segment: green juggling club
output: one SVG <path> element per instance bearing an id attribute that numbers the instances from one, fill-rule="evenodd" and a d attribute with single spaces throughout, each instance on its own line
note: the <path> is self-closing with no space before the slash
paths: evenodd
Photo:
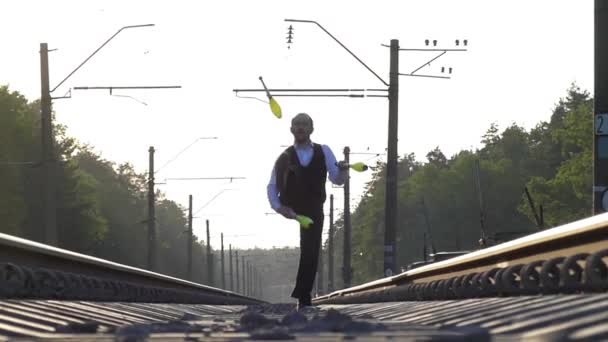
<path id="1" fill-rule="evenodd" d="M 296 215 L 295 220 L 299 222 L 299 223 L 303 228 L 307 228 L 314 223 L 312 219 L 306 216 L 302 215 Z"/>

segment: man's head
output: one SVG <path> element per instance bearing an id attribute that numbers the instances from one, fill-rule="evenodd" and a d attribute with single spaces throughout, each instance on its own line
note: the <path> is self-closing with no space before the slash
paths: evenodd
<path id="1" fill-rule="evenodd" d="M 292 119 L 291 124 L 291 132 L 294 136 L 295 142 L 299 144 L 308 142 L 313 131 L 314 130 L 313 125 L 313 120 L 308 114 L 304 113 L 299 113 Z"/>

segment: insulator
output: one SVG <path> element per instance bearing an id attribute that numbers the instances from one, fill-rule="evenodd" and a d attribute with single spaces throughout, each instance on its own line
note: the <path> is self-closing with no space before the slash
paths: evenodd
<path id="1" fill-rule="evenodd" d="M 437 44 L 437 40 L 433 40 L 433 46 L 436 46 Z"/>

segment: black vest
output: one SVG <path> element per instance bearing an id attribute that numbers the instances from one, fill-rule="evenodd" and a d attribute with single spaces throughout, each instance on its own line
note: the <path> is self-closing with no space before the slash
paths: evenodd
<path id="1" fill-rule="evenodd" d="M 305 213 L 312 210 L 316 211 L 322 208 L 326 198 L 325 186 L 327 174 L 324 153 L 320 144 L 313 144 L 313 156 L 309 166 L 303 167 L 300 163 L 296 152 L 293 146 L 289 147 L 280 155 L 275 164 L 277 187 L 281 204 L 291 207 L 297 213 Z"/>

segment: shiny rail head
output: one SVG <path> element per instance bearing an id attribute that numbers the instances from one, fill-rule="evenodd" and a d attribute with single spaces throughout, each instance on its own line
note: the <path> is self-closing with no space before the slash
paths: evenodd
<path id="1" fill-rule="evenodd" d="M 151 286 L 170 287 L 177 287 L 192 290 L 201 290 L 205 292 L 230 297 L 257 300 L 237 293 L 197 283 L 130 266 L 83 254 L 6 234 L 0 233 L 0 248 L 2 252 L 2 259 L 0 263 L 11 263 L 21 267 L 37 267 L 51 269 L 55 272 L 69 272 L 74 273 L 74 269 L 94 269 L 96 278 L 111 278 L 118 281 L 125 279 L 132 282 L 136 279 Z M 93 276 L 91 272 L 82 276 Z"/>
<path id="2" fill-rule="evenodd" d="M 561 244 L 576 244 L 579 237 L 585 235 L 593 234 L 606 236 L 597 242 L 605 241 L 608 248 L 608 234 L 601 234 L 608 229 L 608 213 L 604 213 L 532 234 L 507 242 L 442 261 L 427 265 L 392 276 L 334 292 L 315 298 L 318 302 L 334 297 L 381 288 L 390 288 L 414 278 L 422 278 L 428 274 L 448 273 L 453 269 L 468 264 L 482 263 L 486 260 L 494 260 L 524 249 L 529 250 L 532 254 L 535 249 L 541 249 L 545 246 L 554 246 L 557 250 Z"/>

